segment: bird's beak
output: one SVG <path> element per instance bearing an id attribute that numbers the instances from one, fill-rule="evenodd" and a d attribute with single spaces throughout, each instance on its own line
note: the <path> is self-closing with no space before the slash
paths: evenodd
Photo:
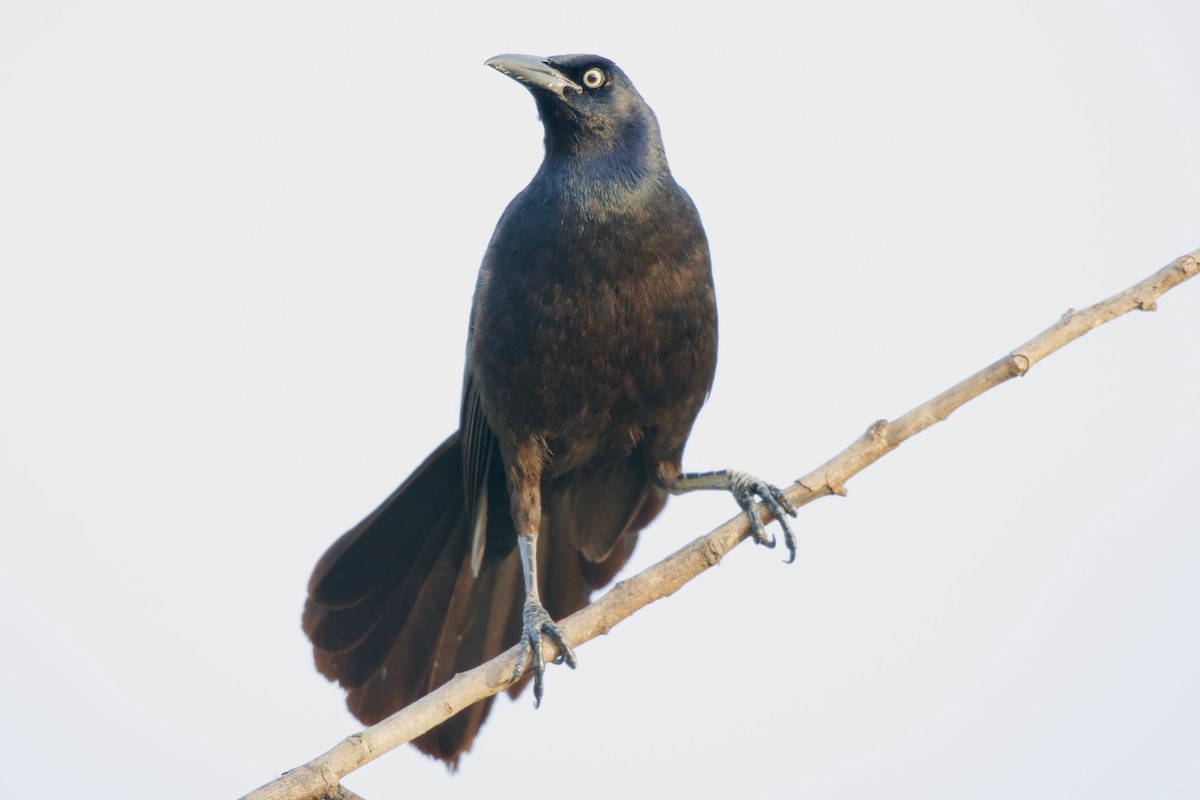
<path id="1" fill-rule="evenodd" d="M 502 54 L 488 59 L 485 64 L 526 85 L 528 89 L 546 91 L 562 99 L 569 88 L 576 93 L 582 93 L 582 88 L 562 73 L 550 66 L 547 59 L 535 56 L 516 54 Z"/>

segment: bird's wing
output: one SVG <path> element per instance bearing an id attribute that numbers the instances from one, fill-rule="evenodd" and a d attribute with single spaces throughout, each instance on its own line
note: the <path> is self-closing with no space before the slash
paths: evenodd
<path id="1" fill-rule="evenodd" d="M 474 384 L 469 367 L 464 379 L 460 425 L 463 460 L 463 472 L 467 519 L 472 527 L 470 564 L 474 574 L 478 575 L 487 543 L 489 492 L 489 478 L 494 462 L 498 462 L 496 438 L 485 416 L 480 395 Z M 499 462 L 494 465 L 499 470 Z"/>

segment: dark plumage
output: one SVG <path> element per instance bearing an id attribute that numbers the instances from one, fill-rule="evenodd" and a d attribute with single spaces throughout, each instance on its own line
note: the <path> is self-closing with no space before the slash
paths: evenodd
<path id="1" fill-rule="evenodd" d="M 668 494 L 709 487 L 730 490 L 751 516 L 757 540 L 770 544 L 751 502 L 761 496 L 779 520 L 793 511 L 779 491 L 743 473 L 728 471 L 685 476 L 681 470 L 683 448 L 714 377 L 717 343 L 717 321 L 707 242 L 695 206 L 668 170 L 656 117 L 618 66 L 595 55 L 550 57 L 498 56 L 487 64 L 525 84 L 534 96 L 545 130 L 545 159 L 531 182 L 505 209 L 483 258 L 471 315 L 459 432 L 447 439 L 382 506 L 337 541 L 319 561 L 312 576 L 303 621 L 322 674 L 347 688 L 349 709 L 364 723 L 375 723 L 462 672 L 521 640 L 534 663 L 535 699 L 542 697 L 541 637 L 550 637 L 573 667 L 575 657 L 552 622 L 580 609 L 625 563 L 640 532 L 662 509 Z M 490 707 L 490 700 L 466 710 L 415 741 L 419 749 L 453 764 L 470 746 Z"/>

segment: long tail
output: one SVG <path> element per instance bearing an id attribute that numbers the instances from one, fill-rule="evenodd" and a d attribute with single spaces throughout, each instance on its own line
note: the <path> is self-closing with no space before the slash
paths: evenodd
<path id="1" fill-rule="evenodd" d="M 457 432 L 438 447 L 382 505 L 340 538 L 322 555 L 310 579 L 301 625 L 313 644 L 316 666 L 324 676 L 346 688 L 348 709 L 365 724 L 374 724 L 445 683 L 457 673 L 478 666 L 519 641 L 524 583 L 502 483 L 491 494 L 487 551 L 477 576 L 471 572 L 471 532 L 466 515 L 460 440 Z M 607 583 L 629 556 L 639 530 L 662 509 L 663 495 L 648 488 L 640 492 L 551 491 L 547 510 L 557 517 L 555 529 L 538 538 L 542 596 L 550 615 L 559 620 L 587 604 L 591 590 Z M 464 710 L 414 741 L 419 749 L 454 766 L 472 744 L 492 705 L 491 698 Z M 603 535 L 580 533 L 578 520 L 611 518 Z M 584 506 L 603 506 L 608 513 L 581 515 Z M 524 680 L 508 690 L 514 698 L 524 687 Z M 581 545 L 588 540 L 607 540 L 602 547 Z M 607 481 L 580 481 L 589 485 Z"/>
<path id="2" fill-rule="evenodd" d="M 478 577 L 472 576 L 469 561 L 469 532 L 464 509 L 461 451 L 457 434 L 446 440 L 381 506 L 331 546 L 314 569 L 301 622 L 313 645 L 317 670 L 348 690 L 347 706 L 364 724 L 374 724 L 446 682 L 453 675 L 493 657 L 519 637 L 520 569 L 515 552 L 487 564 Z M 422 751 L 453 764 L 469 747 L 491 708 L 490 700 L 467 709 L 413 742 Z"/>

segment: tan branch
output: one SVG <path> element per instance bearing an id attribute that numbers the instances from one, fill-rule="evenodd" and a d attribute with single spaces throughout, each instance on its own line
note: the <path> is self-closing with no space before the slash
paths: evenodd
<path id="1" fill-rule="evenodd" d="M 941 421 L 966 402 L 1013 377 L 1024 375 L 1036 362 L 1093 329 L 1132 310 L 1155 310 L 1157 297 L 1200 271 L 1200 249 L 1180 258 L 1129 289 L 1082 311 L 1068 311 L 1057 323 L 1001 359 L 893 421 L 877 421 L 854 444 L 786 489 L 797 507 L 829 494 L 842 494 L 847 480 L 912 436 Z M 342 777 L 384 753 L 416 737 L 465 708 L 507 688 L 518 648 L 514 647 L 485 664 L 458 675 L 438 689 L 385 720 L 343 740 L 331 750 L 245 796 L 242 800 L 311 800 L 355 797 L 338 784 Z M 569 642 L 575 647 L 603 634 L 645 605 L 670 595 L 721 559 L 749 534 L 749 524 L 741 514 L 644 571 L 616 585 L 599 600 L 559 623 Z"/>

